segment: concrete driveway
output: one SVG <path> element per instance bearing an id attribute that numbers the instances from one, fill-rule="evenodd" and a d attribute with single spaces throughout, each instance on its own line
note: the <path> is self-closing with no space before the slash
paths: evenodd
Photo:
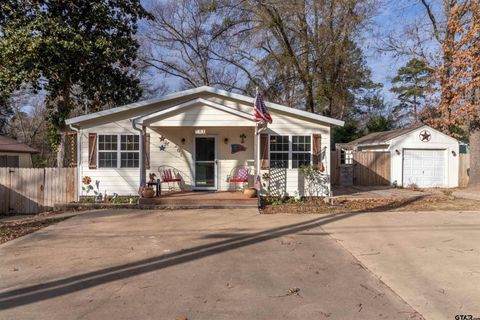
<path id="1" fill-rule="evenodd" d="M 325 230 L 375 274 L 427 319 L 456 319 L 455 316 L 461 314 L 480 318 L 480 212 L 410 212 L 368 213 L 334 221 L 323 226 Z"/>
<path id="2" fill-rule="evenodd" d="M 341 219 L 353 218 L 352 213 L 335 216 L 303 215 L 259 215 L 256 210 L 237 210 L 139 211 L 100 211 L 83 214 L 0 246 L 0 319 L 7 319 L 282 319 L 423 319 L 418 313 L 363 266 L 320 227 Z"/>

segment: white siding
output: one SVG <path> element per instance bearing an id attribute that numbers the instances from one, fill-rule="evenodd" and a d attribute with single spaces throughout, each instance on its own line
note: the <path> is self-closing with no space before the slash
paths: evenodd
<path id="1" fill-rule="evenodd" d="M 193 184 L 194 173 L 193 156 L 195 131 L 196 127 L 182 127 L 170 128 L 149 128 L 151 145 L 150 154 L 151 168 L 146 172 L 154 172 L 158 174 L 158 167 L 166 165 L 171 166 L 180 171 L 183 179 L 182 188 L 189 190 Z M 219 190 L 229 190 L 229 185 L 227 177 L 235 166 L 251 165 L 253 174 L 254 149 L 253 144 L 254 132 L 254 128 L 202 127 L 205 131 L 205 135 L 212 135 L 216 137 L 218 161 L 217 170 L 217 185 Z M 231 144 L 241 144 L 240 135 L 246 134 L 245 144 L 246 151 L 238 152 L 231 155 Z M 160 136 L 163 135 L 168 143 L 164 151 L 160 151 Z M 226 137 L 228 140 L 228 144 L 223 143 Z M 185 143 L 181 142 L 184 137 Z"/>
<path id="2" fill-rule="evenodd" d="M 245 118 L 241 118 L 237 115 L 232 114 L 212 107 L 207 105 L 203 105 L 199 103 L 174 112 L 172 112 L 162 116 L 162 119 L 150 123 L 149 126 L 156 127 L 200 126 L 254 126 L 252 122 Z"/>
<path id="3" fill-rule="evenodd" d="M 271 116 L 274 120 L 272 124 L 268 126 L 268 130 L 265 132 L 271 135 L 304 135 L 321 134 L 321 150 L 325 147 L 327 151 L 325 155 L 326 160 L 324 164 L 326 168 L 326 172 L 328 184 L 325 189 L 330 190 L 330 127 L 316 123 L 292 117 L 288 115 L 274 112 Z M 285 178 L 285 192 L 284 196 L 294 196 L 297 191 L 300 196 L 306 196 L 305 190 L 307 185 L 305 180 L 298 169 L 288 169 L 283 173 L 279 173 L 279 175 L 285 175 L 278 178 L 279 181 Z M 323 193 L 317 195 L 328 195 Z M 268 172 L 266 169 L 262 173 Z M 284 184 L 281 181 L 280 184 Z"/>
<path id="4" fill-rule="evenodd" d="M 81 160 L 80 177 L 89 176 L 92 180 L 92 184 L 93 186 L 96 180 L 100 181 L 100 190 L 103 194 L 105 192 L 109 195 L 116 193 L 123 195 L 135 195 L 138 193 L 139 183 L 139 168 L 120 168 L 116 169 L 112 168 L 105 168 L 89 169 L 88 161 L 89 157 L 88 152 L 88 135 L 90 132 L 100 134 L 138 134 L 138 132 L 133 129 L 130 120 L 123 120 L 81 130 Z M 79 189 L 81 195 L 81 186 Z"/>
<path id="5" fill-rule="evenodd" d="M 240 165 L 250 165 L 252 170 L 250 185 L 253 186 L 254 163 L 254 127 L 252 122 L 233 114 L 217 109 L 202 105 L 198 105 L 186 109 L 182 112 L 171 113 L 152 123 L 146 130 L 150 135 L 150 169 L 146 169 L 147 175 L 151 172 L 158 172 L 158 166 L 169 165 L 182 172 L 183 181 L 182 188 L 187 191 L 191 188 L 194 174 L 193 159 L 193 143 L 196 129 L 204 129 L 206 135 L 213 135 L 217 136 L 218 164 L 217 186 L 219 190 L 228 190 L 229 186 L 227 179 L 233 168 Z M 111 123 L 102 123 L 96 126 L 93 121 L 88 123 L 88 128 L 81 129 L 81 159 L 80 176 L 90 176 L 93 181 L 99 180 L 101 193 L 106 190 L 107 194 L 117 193 L 123 195 L 137 194 L 139 183 L 139 169 L 106 169 L 102 168 L 88 169 L 88 133 L 93 132 L 99 134 L 139 134 L 132 127 L 131 120 L 115 118 Z M 284 113 L 271 111 L 274 123 L 268 126 L 267 133 L 279 135 L 310 135 L 314 133 L 320 133 L 322 148 L 327 146 L 326 159 L 326 173 L 330 173 L 330 127 L 324 123 L 298 118 Z M 286 195 L 293 196 L 297 190 L 303 195 L 304 182 L 297 169 L 287 169 L 286 174 Z M 252 107 L 236 100 L 223 98 L 209 94 L 199 96 L 201 97 L 245 112 L 252 113 Z M 243 132 L 246 136 L 245 143 L 246 151 L 231 154 L 231 143 L 240 144 L 240 136 Z M 165 104 L 142 109 L 143 114 L 150 114 L 156 110 L 165 109 Z M 168 144 L 164 151 L 160 151 L 160 135 L 165 137 Z M 142 114 L 127 114 L 131 119 Z M 224 143 L 224 138 L 228 138 L 228 144 Z M 181 142 L 184 137 L 185 143 Z"/>
<path id="6" fill-rule="evenodd" d="M 391 178 L 392 184 L 395 180 L 398 185 L 408 186 L 409 181 L 403 181 L 403 165 L 404 149 L 416 149 L 420 153 L 424 150 L 444 150 L 446 154 L 445 157 L 445 186 L 452 188 L 458 186 L 459 145 L 457 140 L 429 127 L 422 127 L 409 133 L 396 138 L 391 141 L 389 149 L 391 153 Z M 427 142 L 422 142 L 419 137 L 420 132 L 426 129 L 431 133 L 431 139 Z"/>

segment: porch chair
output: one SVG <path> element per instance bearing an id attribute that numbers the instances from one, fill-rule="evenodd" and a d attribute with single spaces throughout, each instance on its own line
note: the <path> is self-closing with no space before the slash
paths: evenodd
<path id="1" fill-rule="evenodd" d="M 232 184 L 234 187 L 233 191 L 237 189 L 237 183 L 241 183 L 243 187 L 244 190 L 246 182 L 248 185 L 248 179 L 250 174 L 250 170 L 251 170 L 249 166 L 238 166 L 233 168 L 227 178 L 227 180 L 229 183 L 229 189 L 231 190 Z"/>
<path id="2" fill-rule="evenodd" d="M 173 191 L 175 187 L 175 183 L 178 182 L 179 189 L 180 187 L 180 182 L 182 181 L 180 171 L 174 168 L 174 167 L 163 165 L 165 166 L 160 166 L 158 167 L 158 171 L 160 174 L 160 183 L 167 183 L 168 189 L 169 191 Z M 170 183 L 173 183 L 173 186 L 170 185 Z"/>

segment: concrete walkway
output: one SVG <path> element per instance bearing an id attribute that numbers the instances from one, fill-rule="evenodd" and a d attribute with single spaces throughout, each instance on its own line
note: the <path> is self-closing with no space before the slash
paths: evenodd
<path id="1" fill-rule="evenodd" d="M 426 318 L 431 320 L 454 319 L 456 314 L 465 314 L 480 318 L 480 212 L 438 212 L 397 213 L 369 213 L 338 220 L 323 226 L 325 230 L 338 240 L 340 244 L 348 250 L 369 269 Z"/>
<path id="2" fill-rule="evenodd" d="M 259 215 L 255 209 L 229 210 L 141 211 L 109 210 L 85 213 L 0 246 L 0 319 L 7 319 L 191 319 L 423 319 L 418 313 L 372 274 L 322 230 L 321 226 L 342 219 L 350 220 L 355 214 L 346 214 L 335 216 L 313 215 Z"/>

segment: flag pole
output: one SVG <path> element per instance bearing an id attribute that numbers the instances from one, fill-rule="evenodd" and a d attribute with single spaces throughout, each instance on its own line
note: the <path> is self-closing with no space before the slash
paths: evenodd
<path id="1" fill-rule="evenodd" d="M 256 122 L 255 130 L 256 144 L 256 167 L 255 172 L 256 170 L 255 184 L 260 181 L 260 139 L 259 124 L 260 123 Z M 261 182 L 259 182 L 257 188 L 257 207 L 261 207 L 261 200 L 260 202 L 261 196 L 261 187 L 262 189 Z M 256 93 L 254 103 L 254 105 L 258 96 L 258 86 L 256 86 Z"/>

